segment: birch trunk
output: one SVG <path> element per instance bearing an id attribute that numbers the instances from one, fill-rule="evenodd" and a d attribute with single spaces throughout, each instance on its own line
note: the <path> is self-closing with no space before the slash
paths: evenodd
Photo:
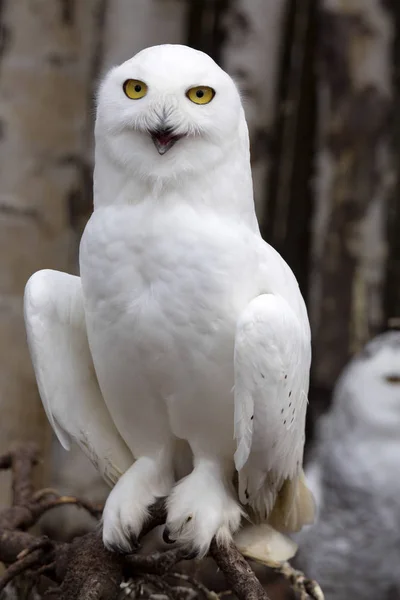
<path id="1" fill-rule="evenodd" d="M 255 201 L 258 219 L 261 223 L 268 217 L 265 213 L 266 205 L 266 189 L 271 163 L 273 159 L 273 148 L 272 141 L 276 116 L 278 82 L 286 13 L 288 6 L 288 0 L 231 0 L 223 16 L 223 29 L 225 33 L 221 51 L 221 65 L 234 78 L 242 92 L 251 143 L 251 156 Z"/>
<path id="2" fill-rule="evenodd" d="M 37 443 L 43 456 L 47 454 L 50 440 L 49 427 L 38 395 L 27 347 L 22 312 L 23 289 L 29 276 L 40 268 L 52 268 L 70 270 L 74 239 L 71 235 L 70 205 L 80 186 L 81 177 L 80 160 L 86 134 L 85 126 L 92 95 L 87 83 L 91 80 L 93 35 L 98 16 L 99 0 L 81 2 L 45 0 L 9 0 L 1 3 L 0 23 L 2 34 L 0 61 L 0 263 L 0 361 L 1 367 L 0 390 L 0 454 L 18 441 L 32 440 Z M 0 505 L 8 503 L 10 491 L 6 475 L 0 473 Z M 44 480 L 43 468 L 38 478 Z"/>
<path id="3" fill-rule="evenodd" d="M 261 223 L 261 230 L 268 242 L 272 244 L 289 264 L 298 280 L 303 296 L 307 298 L 309 262 L 309 221 L 312 209 L 312 195 L 310 183 L 313 173 L 313 158 L 315 147 L 316 80 L 314 62 L 316 31 L 316 0 L 288 0 L 284 26 L 281 35 L 281 51 L 277 98 L 276 122 L 273 131 L 273 148 L 266 200 L 265 216 Z"/>
<path id="4" fill-rule="evenodd" d="M 387 247 L 386 234 L 387 202 L 393 181 L 393 174 L 389 158 L 390 136 L 390 113 L 392 106 L 391 53 L 393 40 L 392 21 L 381 0 L 324 0 L 319 18 L 320 32 L 318 54 L 320 60 L 319 101 L 319 139 L 315 212 L 313 222 L 311 314 L 314 337 L 314 383 L 321 389 L 332 389 L 338 375 L 353 353 L 362 347 L 366 340 L 378 332 L 384 323 L 383 304 L 383 288 Z"/>
<path id="5" fill-rule="evenodd" d="M 113 0 L 109 4 L 107 23 L 104 46 L 104 59 L 101 70 L 105 71 L 112 66 L 122 63 L 144 48 L 149 46 L 168 43 L 185 43 L 185 19 L 187 11 L 185 0 Z"/>
<path id="6" fill-rule="evenodd" d="M 386 274 L 385 297 L 385 321 L 388 327 L 400 329 L 400 203 L 400 114 L 399 110 L 392 110 L 392 150 L 393 154 L 392 163 L 396 178 L 389 201 L 388 212 L 388 256 Z M 393 107 L 400 107 L 400 3 L 396 0 L 386 0 L 392 16 L 395 30 L 395 36 L 392 55 L 393 93 Z"/>

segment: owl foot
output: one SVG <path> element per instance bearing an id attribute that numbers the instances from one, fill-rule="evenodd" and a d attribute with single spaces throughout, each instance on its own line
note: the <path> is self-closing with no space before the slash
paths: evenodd
<path id="1" fill-rule="evenodd" d="M 144 523 L 148 516 L 148 510 L 157 498 L 167 496 L 172 488 L 173 482 L 172 469 L 167 469 L 165 463 L 160 463 L 153 459 L 146 457 L 142 457 L 136 461 L 120 479 L 109 495 L 103 513 L 103 541 L 108 550 L 126 553 L 132 552 L 138 548 L 138 539 Z"/>
<path id="2" fill-rule="evenodd" d="M 243 513 L 231 490 L 219 468 L 210 468 L 209 464 L 205 465 L 199 464 L 191 474 L 176 485 L 169 496 L 167 503 L 167 520 L 164 532 L 164 541 L 170 543 L 175 541 L 187 547 L 189 551 L 194 552 L 200 557 L 206 554 L 214 535 L 220 544 L 224 544 L 231 539 L 233 533 L 239 528 L 241 517 Z"/>

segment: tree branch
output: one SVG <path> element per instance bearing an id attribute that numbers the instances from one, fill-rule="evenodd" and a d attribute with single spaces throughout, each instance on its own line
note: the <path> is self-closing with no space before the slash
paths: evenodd
<path id="1" fill-rule="evenodd" d="M 45 512 L 59 506 L 74 504 L 84 509 L 97 518 L 101 517 L 101 508 L 84 500 L 68 496 L 62 496 L 53 490 L 44 490 L 34 493 L 32 482 L 32 470 L 37 461 L 37 452 L 34 446 L 28 445 L 0 457 L 0 469 L 12 468 L 13 477 L 13 506 L 0 511 L 0 560 L 9 567 L 0 579 L 0 591 L 21 574 L 32 578 L 34 585 L 44 573 L 59 586 L 57 593 L 58 600 L 117 600 L 123 580 L 131 578 L 134 586 L 152 588 L 174 600 L 203 595 L 209 600 L 217 598 L 217 594 L 209 590 L 200 582 L 185 574 L 178 575 L 187 587 L 175 587 L 168 581 L 179 578 L 177 573 L 171 573 L 172 568 L 180 562 L 191 558 L 183 548 L 175 548 L 149 555 L 132 554 L 128 555 L 112 553 L 104 547 L 99 530 L 74 539 L 71 543 L 60 543 L 45 537 L 38 538 L 24 531 L 36 523 Z M 210 553 L 225 577 L 232 594 L 240 600 L 268 600 L 267 594 L 247 562 L 233 543 L 220 547 L 215 540 L 211 543 Z M 150 516 L 142 532 L 141 537 L 165 521 L 165 504 L 161 498 L 150 510 Z M 282 568 L 282 574 L 292 582 L 294 588 L 301 581 L 311 590 L 311 582 L 287 566 Z M 146 597 L 151 598 L 156 592 L 150 591 Z M 310 593 L 310 598 L 324 598 Z"/>
<path id="2" fill-rule="evenodd" d="M 247 562 L 237 548 L 232 542 L 228 545 L 223 547 L 219 546 L 214 538 L 211 544 L 210 549 L 210 553 L 217 565 L 224 574 L 228 584 L 239 600 L 268 600 L 268 597 L 264 589 Z"/>

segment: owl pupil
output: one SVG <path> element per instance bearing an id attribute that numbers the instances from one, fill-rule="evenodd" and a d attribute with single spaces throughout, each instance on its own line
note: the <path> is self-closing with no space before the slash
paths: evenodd
<path id="1" fill-rule="evenodd" d="M 204 95 L 204 91 L 200 90 L 199 89 L 196 93 L 196 95 L 198 98 L 202 98 Z"/>
<path id="2" fill-rule="evenodd" d="M 142 85 L 136 84 L 134 88 L 134 89 L 137 93 L 141 91 L 142 87 L 140 86 Z"/>

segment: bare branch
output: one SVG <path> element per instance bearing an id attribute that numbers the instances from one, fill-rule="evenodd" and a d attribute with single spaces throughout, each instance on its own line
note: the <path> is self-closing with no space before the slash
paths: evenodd
<path id="1" fill-rule="evenodd" d="M 163 575 L 170 571 L 177 563 L 187 558 L 187 552 L 182 548 L 175 548 L 162 552 L 156 552 L 150 555 L 146 555 L 136 554 L 127 556 L 126 559 L 127 563 L 136 571 L 145 572 L 149 574 Z"/>
<path id="2" fill-rule="evenodd" d="M 202 594 L 206 600 L 218 600 L 219 595 L 214 592 L 210 590 L 203 584 L 194 578 L 187 574 L 183 573 L 172 573 L 168 576 L 185 581 L 191 584 L 193 588 Z"/>
<path id="3" fill-rule="evenodd" d="M 19 560 L 10 566 L 2 577 L 0 577 L 0 592 L 18 575 L 19 575 L 25 571 L 32 568 L 37 565 L 39 558 L 38 552 L 33 554 L 30 554 Z"/>
<path id="4" fill-rule="evenodd" d="M 33 495 L 32 471 L 38 460 L 38 450 L 35 444 L 26 444 L 12 452 L 13 488 L 13 505 L 23 505 L 30 501 Z"/>
<path id="5" fill-rule="evenodd" d="M 100 518 L 101 507 L 81 499 L 60 495 L 54 490 L 44 490 L 34 493 L 32 483 L 32 469 L 37 460 L 36 448 L 27 446 L 0 457 L 0 469 L 11 468 L 13 472 L 14 505 L 0 511 L 0 560 L 9 566 L 0 580 L 0 591 L 20 574 L 28 573 L 34 585 L 44 573 L 59 586 L 56 593 L 58 600 L 115 600 L 119 597 L 123 580 L 131 577 L 133 589 L 142 589 L 143 585 L 151 590 L 146 596 L 150 599 L 165 597 L 171 600 L 186 600 L 202 594 L 206 600 L 219 600 L 221 596 L 208 589 L 200 582 L 185 573 L 171 573 L 171 569 L 180 562 L 192 558 L 183 548 L 175 548 L 147 555 L 113 553 L 104 548 L 100 530 L 77 538 L 70 543 L 59 543 L 45 537 L 37 538 L 23 530 L 35 524 L 41 515 L 56 507 L 74 504 L 86 510 L 95 517 Z M 214 539 L 209 550 L 211 555 L 224 575 L 231 591 L 239 600 L 268 600 L 267 594 L 251 568 L 233 543 L 220 547 Z M 302 599 L 309 598 L 320 600 L 324 597 L 318 594 L 319 586 L 285 564 L 276 568 L 300 594 Z M 159 499 L 149 511 L 149 518 L 142 532 L 141 537 L 165 521 L 165 499 Z M 170 579 L 180 580 L 185 586 L 171 586 Z"/>
<path id="6" fill-rule="evenodd" d="M 266 592 L 247 562 L 236 547 L 232 542 L 227 545 L 222 547 L 218 545 L 215 539 L 211 542 L 210 553 L 217 565 L 224 574 L 228 584 L 239 600 L 269 600 Z"/>

